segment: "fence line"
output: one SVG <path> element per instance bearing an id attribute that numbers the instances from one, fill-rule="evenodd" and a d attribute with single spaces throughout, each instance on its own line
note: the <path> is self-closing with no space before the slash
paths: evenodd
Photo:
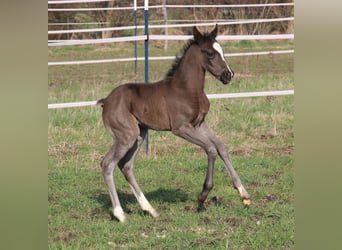
<path id="1" fill-rule="evenodd" d="M 92 64 L 103 63 L 122 62 L 139 61 L 143 61 L 144 57 L 133 57 L 129 58 L 117 58 L 107 59 L 93 60 L 71 61 L 49 62 L 48 61 L 48 66 L 67 65 L 73 65 Z M 247 56 L 264 55 L 283 54 L 294 53 L 294 50 L 279 50 L 277 51 L 264 51 L 256 52 L 234 53 L 227 53 L 223 55 L 226 57 L 230 57 Z M 152 56 L 148 59 L 152 61 L 157 60 L 173 60 L 177 57 L 175 56 L 166 56 L 154 57 Z"/>
<path id="2" fill-rule="evenodd" d="M 189 5 L 165 5 L 166 8 L 208 8 L 212 7 L 219 8 L 236 8 L 255 7 L 267 7 L 286 6 L 294 6 L 294 3 L 267 3 L 261 4 L 263 3 L 259 4 L 237 4 L 219 5 L 203 5 L 199 4 Z M 165 6 L 161 5 L 159 6 L 163 7 Z"/>
<path id="3" fill-rule="evenodd" d="M 58 30 L 48 31 L 48 34 L 57 34 L 80 33 L 92 32 L 111 31 L 125 30 L 136 29 L 143 29 L 145 25 L 139 25 L 137 26 L 124 26 L 118 27 L 100 28 L 84 29 L 62 30 Z M 285 18 L 281 18 L 259 19 L 243 20 L 237 21 L 221 22 L 217 22 L 218 25 L 236 25 L 240 24 L 261 23 L 273 22 L 288 21 L 293 21 L 295 17 L 286 17 Z M 216 24 L 211 22 L 209 23 L 197 23 L 177 24 L 173 24 L 153 25 L 149 25 L 149 28 L 177 28 L 181 27 L 206 26 L 211 26 Z"/>
<path id="4" fill-rule="evenodd" d="M 272 91 L 252 92 L 248 92 L 234 93 L 214 94 L 209 94 L 207 95 L 208 99 L 213 99 L 234 98 L 253 97 L 275 96 L 290 95 L 294 95 L 294 90 L 282 90 L 278 91 Z"/>
<path id="5" fill-rule="evenodd" d="M 63 4 L 80 3 L 87 3 L 104 2 L 110 2 L 115 0 L 58 0 L 56 1 L 48 1 L 48 4 Z"/>
<path id="6" fill-rule="evenodd" d="M 231 98 L 256 97 L 273 96 L 292 95 L 294 94 L 294 90 L 282 90 L 278 91 L 273 91 L 251 92 L 234 93 L 212 94 L 207 94 L 208 99 L 220 99 L 227 98 L 227 99 Z M 98 101 L 88 101 L 84 102 L 76 102 L 62 103 L 48 104 L 48 109 L 56 109 L 65 108 L 78 107 L 91 106 L 95 106 L 97 102 Z"/>
<path id="7" fill-rule="evenodd" d="M 74 22 L 76 23 L 69 22 L 71 23 L 48 23 L 48 26 L 66 26 L 71 25 L 69 26 L 78 25 L 95 25 L 110 24 L 110 22 L 83 22 L 85 23 L 79 22 Z"/>
<path id="8" fill-rule="evenodd" d="M 221 5 L 148 5 L 149 9 L 164 8 L 236 8 L 257 7 L 267 7 L 288 6 L 294 6 L 294 3 L 269 3 L 265 4 L 243 4 Z M 78 11 L 76 12 L 83 11 L 98 11 L 119 10 L 134 10 L 134 7 L 104 7 L 102 8 L 48 8 L 49 13 L 50 12 L 73 12 Z M 144 9 L 144 6 L 138 6 L 137 9 Z"/>
<path id="9" fill-rule="evenodd" d="M 194 36 L 188 35 L 141 35 L 139 36 L 130 36 L 114 38 L 97 39 L 67 40 L 48 40 L 48 46 L 62 46 L 79 45 L 100 44 L 104 43 L 123 42 L 137 41 L 152 40 L 189 40 Z M 281 34 L 277 35 L 218 35 L 216 39 L 219 40 L 229 40 L 233 41 L 240 40 L 271 40 L 294 39 L 294 34 Z"/>
<path id="10" fill-rule="evenodd" d="M 209 22 L 213 23 L 228 22 L 233 22 L 251 20 L 263 20 L 261 19 L 214 19 L 198 20 L 190 19 L 192 20 L 180 19 L 168 19 L 167 22 L 170 23 L 177 23 L 182 22 L 187 23 L 196 21 L 196 23 L 200 23 Z M 80 25 L 78 26 L 85 25 L 97 25 L 110 24 L 110 22 L 65 22 L 67 23 L 62 22 L 58 22 L 56 23 L 48 23 L 48 26 L 68 26 L 68 25 L 73 26 Z M 161 20 L 150 20 L 149 23 L 165 23 L 165 20 Z M 130 26 L 125 26 L 128 27 L 132 27 Z"/>

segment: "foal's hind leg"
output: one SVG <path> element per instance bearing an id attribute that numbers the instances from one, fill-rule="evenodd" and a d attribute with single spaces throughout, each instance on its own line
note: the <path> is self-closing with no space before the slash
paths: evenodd
<path id="1" fill-rule="evenodd" d="M 153 208 L 145 197 L 138 184 L 136 181 L 134 174 L 134 167 L 133 169 L 134 160 L 138 152 L 141 145 L 146 137 L 147 129 L 143 128 L 140 128 L 140 135 L 133 146 L 127 153 L 123 159 L 118 164 L 120 169 L 124 175 L 130 186 L 136 198 L 140 205 L 143 210 L 148 212 L 154 217 L 158 217 L 159 213 Z"/>
<path id="2" fill-rule="evenodd" d="M 105 182 L 107 186 L 113 207 L 113 214 L 119 221 L 124 222 L 126 219 L 125 215 L 121 206 L 115 186 L 113 173 L 115 168 L 121 159 L 125 156 L 128 151 L 133 145 L 135 141 L 138 136 L 138 128 L 134 129 L 134 126 L 131 130 L 127 130 L 126 133 L 117 133 L 121 135 L 120 139 L 117 136 L 115 142 L 109 151 L 105 156 L 101 162 L 101 167 Z"/>
<path id="3" fill-rule="evenodd" d="M 118 158 L 116 153 L 118 148 L 120 147 L 118 143 L 116 142 L 105 156 L 101 162 L 102 174 L 103 172 L 104 179 L 108 189 L 112 204 L 113 208 L 113 212 L 114 216 L 120 221 L 123 222 L 127 219 L 126 218 L 121 206 L 115 186 L 113 174 L 116 166 L 122 156 L 119 155 Z"/>

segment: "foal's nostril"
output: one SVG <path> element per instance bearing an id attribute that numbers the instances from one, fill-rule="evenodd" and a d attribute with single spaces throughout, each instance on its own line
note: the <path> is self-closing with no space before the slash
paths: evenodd
<path id="1" fill-rule="evenodd" d="M 234 74 L 234 72 L 232 71 L 225 71 L 225 76 L 230 79 L 233 78 Z"/>
<path id="2" fill-rule="evenodd" d="M 233 77 L 234 76 L 234 72 L 230 70 L 226 69 L 228 70 L 224 70 L 221 75 L 220 80 L 225 84 L 229 83 Z"/>

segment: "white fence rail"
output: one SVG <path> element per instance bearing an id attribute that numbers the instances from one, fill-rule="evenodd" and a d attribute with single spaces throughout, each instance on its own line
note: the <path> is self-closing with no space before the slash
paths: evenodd
<path id="1" fill-rule="evenodd" d="M 289 95 L 293 95 L 294 94 L 294 90 L 283 90 L 279 91 L 273 91 L 253 92 L 232 93 L 214 94 L 209 94 L 207 95 L 208 99 L 215 99 L 232 98 L 253 97 L 275 96 Z M 97 102 L 98 101 L 88 101 L 84 102 L 78 102 L 62 103 L 48 104 L 48 109 L 56 109 L 65 108 L 78 107 L 91 106 L 95 106 Z"/>
<path id="2" fill-rule="evenodd" d="M 101 44 L 119 42 L 143 41 L 146 40 L 188 40 L 192 38 L 192 36 L 188 35 L 141 35 L 139 36 L 132 36 L 111 38 L 97 39 L 65 40 L 48 40 L 48 46 L 63 46 L 78 45 Z M 242 40 L 281 40 L 286 39 L 284 40 L 294 39 L 294 34 L 281 34 L 277 35 L 218 35 L 216 39 L 219 40 L 229 40 L 233 41 Z"/>
<path id="3" fill-rule="evenodd" d="M 214 22 L 206 23 L 200 23 L 196 22 L 196 23 L 179 24 L 175 24 L 153 25 L 149 25 L 149 28 L 172 28 L 189 27 L 198 26 L 196 27 L 205 26 L 213 26 L 217 23 L 219 25 L 236 25 L 240 24 L 261 23 L 273 22 L 286 21 L 293 21 L 295 17 L 287 17 L 283 18 L 259 19 L 242 20 L 238 21 L 220 22 L 212 23 Z M 144 29 L 144 25 L 139 25 L 137 26 L 124 26 L 120 27 L 100 28 L 84 29 L 62 30 L 58 30 L 48 31 L 48 34 L 57 34 L 84 33 L 91 32 L 114 31 L 122 30 L 139 29 Z"/>
<path id="4" fill-rule="evenodd" d="M 49 66 L 68 65 L 74 65 L 91 64 L 104 63 L 123 62 L 138 61 L 142 61 L 146 58 L 142 57 L 132 57 L 130 58 L 115 58 L 109 59 L 93 60 L 71 61 L 49 62 L 48 63 Z M 281 50 L 277 51 L 264 51 L 256 52 L 234 53 L 227 53 L 223 55 L 226 57 L 230 57 L 247 56 L 266 55 L 281 54 L 285 54 L 294 53 L 294 50 Z M 152 61 L 159 60 L 173 60 L 177 57 L 175 56 L 166 56 L 154 57 L 152 56 L 148 59 Z"/>
<path id="5" fill-rule="evenodd" d="M 241 4 L 219 5 L 207 5 L 203 4 L 185 5 L 149 5 L 148 7 L 149 9 L 164 8 L 234 8 L 263 7 L 267 7 L 290 6 L 294 6 L 294 3 L 268 3 L 264 4 Z M 132 10 L 135 8 L 134 7 L 127 7 L 116 7 L 94 8 L 48 8 L 48 11 L 61 12 L 73 12 L 78 11 L 76 12 L 85 11 L 97 11 L 120 10 Z M 48 4 L 77 3 L 85 3 L 89 1 L 90 0 L 86 1 L 48 1 Z M 144 9 L 144 6 L 138 6 L 137 9 Z M 93 2 L 101 2 L 99 1 L 93 0 L 95 1 L 90 1 Z"/>
<path id="6" fill-rule="evenodd" d="M 56 1 L 48 1 L 48 4 L 64 4 L 81 3 L 87 3 L 104 2 L 110 2 L 115 0 L 58 0 Z"/>

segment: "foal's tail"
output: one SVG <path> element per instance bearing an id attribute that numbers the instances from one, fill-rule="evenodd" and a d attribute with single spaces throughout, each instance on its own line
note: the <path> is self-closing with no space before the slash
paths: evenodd
<path id="1" fill-rule="evenodd" d="M 99 106 L 103 107 L 104 105 L 105 98 L 103 98 L 101 99 L 96 102 L 97 107 L 98 106 Z"/>

